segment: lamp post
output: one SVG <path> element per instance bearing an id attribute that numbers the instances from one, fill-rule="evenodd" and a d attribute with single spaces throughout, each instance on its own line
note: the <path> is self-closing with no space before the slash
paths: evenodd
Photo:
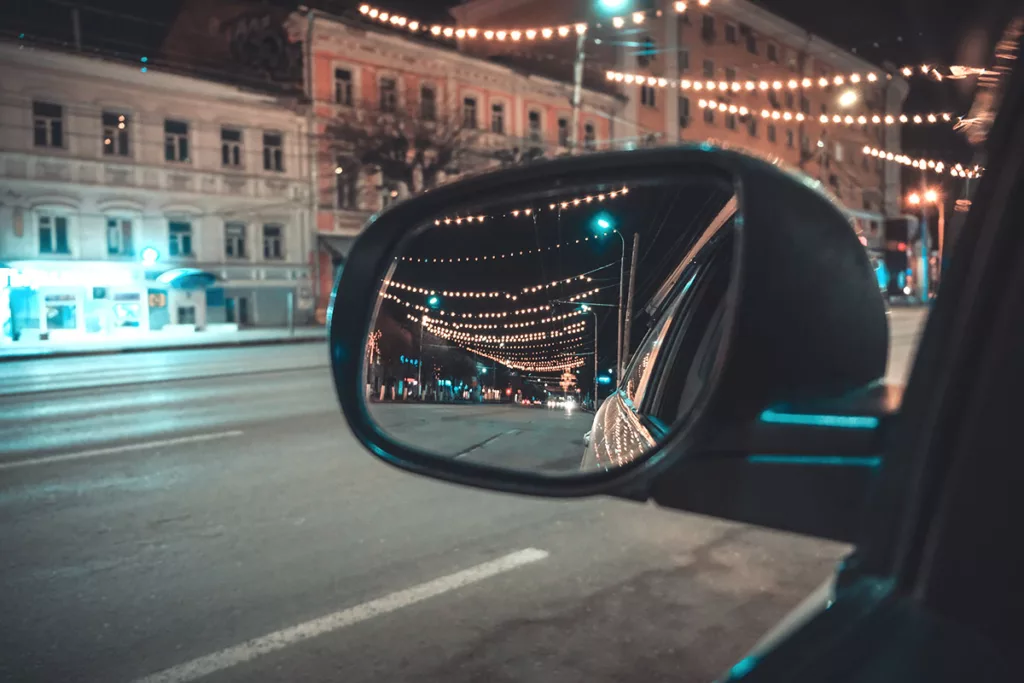
<path id="1" fill-rule="evenodd" d="M 594 409 L 597 409 L 598 385 L 598 336 L 597 313 L 589 304 L 581 304 L 581 311 L 593 313 L 594 319 L 594 365 L 593 392 Z"/>
<path id="2" fill-rule="evenodd" d="M 912 206 L 921 208 L 922 276 L 922 296 L 924 303 L 928 302 L 929 295 L 928 288 L 929 250 L 928 241 L 929 237 L 927 225 L 926 204 L 932 204 L 937 206 L 938 214 L 938 258 L 936 272 L 941 278 L 941 267 L 944 244 L 945 219 L 943 198 L 936 188 L 924 188 L 922 192 L 912 192 L 907 197 L 907 203 Z"/>
<path id="3" fill-rule="evenodd" d="M 621 249 L 620 254 L 620 268 L 619 289 L 617 309 L 617 343 L 616 368 L 619 375 L 623 372 L 622 366 L 623 362 L 622 353 L 624 339 L 623 328 L 623 313 L 625 278 L 625 241 L 623 235 L 614 226 L 614 222 L 609 214 L 603 213 L 597 215 L 594 222 L 595 226 L 600 234 L 613 233 L 619 237 Z"/>

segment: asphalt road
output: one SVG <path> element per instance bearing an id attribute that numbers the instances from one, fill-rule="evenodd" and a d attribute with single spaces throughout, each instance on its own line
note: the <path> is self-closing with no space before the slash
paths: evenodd
<path id="1" fill-rule="evenodd" d="M 768 628 L 829 576 L 844 546 L 611 499 L 544 501 L 487 493 L 425 480 L 399 472 L 363 452 L 341 422 L 320 345 L 174 352 L 0 364 L 0 681 L 445 681 L 711 681 L 745 652 Z M 451 455 L 526 466 L 555 462 L 577 449 L 577 420 L 541 409 L 432 406 L 426 419 L 406 406 L 379 406 L 382 424 Z"/>

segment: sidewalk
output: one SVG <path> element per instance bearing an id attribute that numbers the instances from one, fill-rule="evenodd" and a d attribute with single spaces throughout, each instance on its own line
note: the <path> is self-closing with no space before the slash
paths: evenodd
<path id="1" fill-rule="evenodd" d="M 0 344 L 0 362 L 79 356 L 173 350 L 221 348 L 261 345 L 326 342 L 326 329 L 320 326 L 296 327 L 292 333 L 286 328 L 267 328 L 232 331 L 209 331 L 162 335 L 155 333 L 135 339 L 128 338 L 65 342 L 55 341 L 35 341 Z"/>

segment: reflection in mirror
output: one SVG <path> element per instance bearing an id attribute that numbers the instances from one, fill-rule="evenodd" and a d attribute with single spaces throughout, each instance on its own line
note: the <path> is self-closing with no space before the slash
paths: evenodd
<path id="1" fill-rule="evenodd" d="M 714 181 L 653 185 L 602 184 L 534 196 L 495 196 L 479 205 L 453 208 L 450 214 L 427 217 L 402 244 L 382 285 L 365 358 L 366 395 L 372 420 L 391 438 L 419 451 L 476 464 L 556 476 L 619 467 L 642 456 L 666 437 L 670 428 L 693 413 L 709 379 L 725 319 L 721 308 L 730 277 L 732 225 L 736 204 L 730 189 Z"/>

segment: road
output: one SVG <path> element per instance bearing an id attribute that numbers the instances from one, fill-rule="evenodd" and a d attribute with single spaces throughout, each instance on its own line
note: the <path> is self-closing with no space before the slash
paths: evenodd
<path id="1" fill-rule="evenodd" d="M 320 344 L 226 350 L 201 350 L 0 364 L 0 615 L 0 681 L 292 681 L 642 681 L 712 680 L 830 574 L 844 546 L 617 500 L 545 501 L 486 493 L 408 476 L 367 455 L 342 425 Z M 519 432 L 489 442 L 467 432 L 471 407 L 438 406 L 414 438 L 462 457 L 527 464 L 555 440 L 577 434 L 576 423 L 557 420 L 558 412 L 525 408 L 487 418 Z M 381 420 L 393 426 L 412 420 L 407 406 L 384 406 Z M 530 448 L 512 448 L 513 436 L 532 439 Z"/>

